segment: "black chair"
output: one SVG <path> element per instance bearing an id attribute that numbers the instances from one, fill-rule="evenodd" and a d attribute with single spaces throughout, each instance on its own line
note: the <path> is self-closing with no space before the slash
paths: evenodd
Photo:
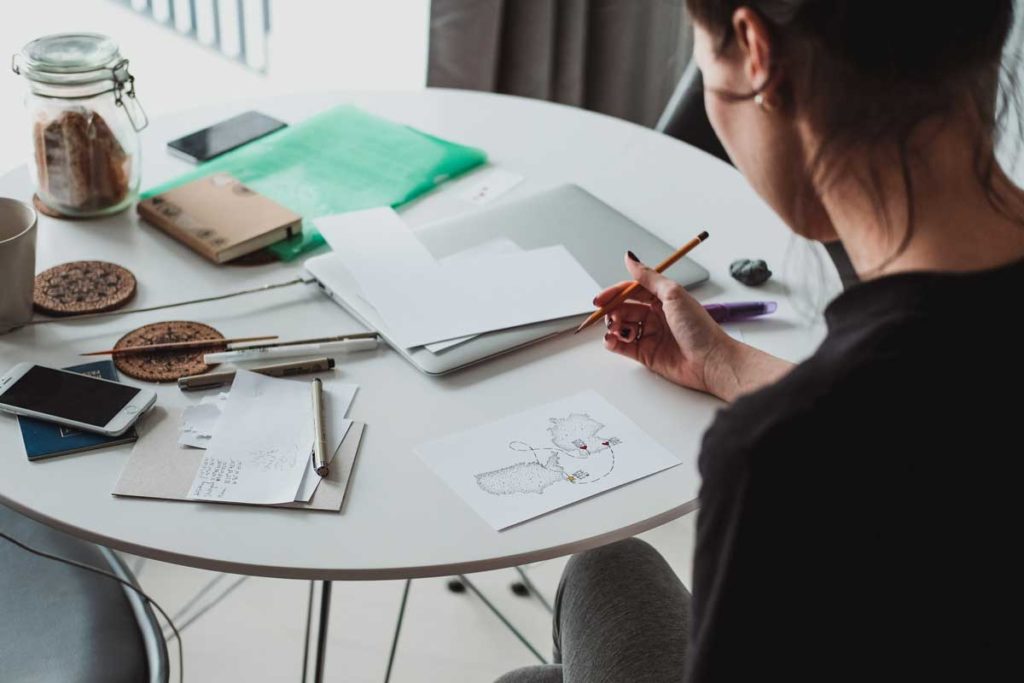
<path id="1" fill-rule="evenodd" d="M 660 120 L 656 126 L 657 130 L 696 147 L 728 163 L 731 161 L 709 122 L 705 110 L 702 77 L 692 60 L 684 73 Z M 835 241 L 824 245 L 838 272 L 845 289 L 860 281 L 841 242 Z"/>
<path id="2" fill-rule="evenodd" d="M 150 607 L 136 593 L 113 580 L 79 568 L 36 556 L 0 537 L 0 681 L 80 683 L 166 683 L 169 673 L 167 646 L 160 627 Z M 32 548 L 108 571 L 136 586 L 134 577 L 117 555 L 108 549 L 78 539 L 34 521 L 6 507 L 0 505 L 0 530 Z"/>
<path id="3" fill-rule="evenodd" d="M 692 145 L 730 164 L 731 161 L 711 125 L 705 112 L 702 76 L 692 60 L 681 77 L 676 89 L 665 110 L 655 127 L 658 131 Z"/>

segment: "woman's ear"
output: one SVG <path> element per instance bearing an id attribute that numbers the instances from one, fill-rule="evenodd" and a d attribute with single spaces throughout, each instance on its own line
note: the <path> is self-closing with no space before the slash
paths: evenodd
<path id="1" fill-rule="evenodd" d="M 777 80 L 771 37 L 767 26 L 758 14 L 748 7 L 739 7 L 732 15 L 732 26 L 736 39 L 736 43 L 750 90 L 759 94 L 758 103 L 766 108 L 777 103 Z"/>

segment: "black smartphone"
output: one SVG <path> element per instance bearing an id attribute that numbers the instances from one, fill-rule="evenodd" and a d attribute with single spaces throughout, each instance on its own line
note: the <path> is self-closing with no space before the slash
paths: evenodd
<path id="1" fill-rule="evenodd" d="M 254 111 L 249 111 L 201 130 L 172 141 L 168 143 L 168 149 L 174 155 L 196 163 L 207 161 L 287 126 L 287 124 L 264 114 Z"/>

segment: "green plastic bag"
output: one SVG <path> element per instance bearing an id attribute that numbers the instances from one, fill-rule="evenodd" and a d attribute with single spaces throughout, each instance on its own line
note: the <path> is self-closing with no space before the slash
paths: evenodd
<path id="1" fill-rule="evenodd" d="M 283 129 L 201 165 L 178 178 L 141 193 L 144 199 L 216 172 L 227 172 L 251 188 L 301 215 L 305 220 L 300 234 L 267 247 L 283 261 L 289 261 L 323 244 L 324 240 L 309 220 L 323 215 L 386 205 L 398 206 L 420 196 L 442 182 L 483 164 L 487 155 L 481 150 L 450 142 L 372 115 L 352 106 L 338 106 Z"/>

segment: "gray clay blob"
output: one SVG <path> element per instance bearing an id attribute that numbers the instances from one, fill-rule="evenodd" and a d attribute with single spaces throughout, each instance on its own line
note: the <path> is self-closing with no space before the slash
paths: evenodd
<path id="1" fill-rule="evenodd" d="M 772 274 L 764 260 L 758 259 L 740 259 L 733 262 L 730 266 L 730 274 L 737 280 L 746 285 L 755 287 L 761 285 L 769 279 Z"/>

